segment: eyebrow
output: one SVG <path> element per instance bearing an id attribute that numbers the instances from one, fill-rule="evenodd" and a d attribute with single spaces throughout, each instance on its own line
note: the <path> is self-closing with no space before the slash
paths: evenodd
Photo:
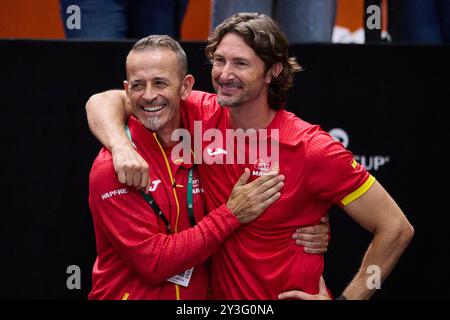
<path id="1" fill-rule="evenodd" d="M 170 81 L 170 79 L 163 77 L 156 77 L 152 80 L 157 81 L 171 82 Z"/>
<path id="2" fill-rule="evenodd" d="M 156 77 L 151 80 L 153 81 L 159 81 L 170 82 L 170 79 L 163 77 Z M 145 82 L 145 80 L 139 79 L 134 79 L 129 82 L 132 84 L 133 84 Z"/>
<path id="3" fill-rule="evenodd" d="M 238 61 L 251 62 L 251 60 L 247 58 L 243 57 L 238 57 L 240 56 L 236 57 L 235 57 L 230 60 L 234 61 Z M 218 54 L 214 53 L 213 58 L 224 58 L 224 56 L 222 54 Z"/>

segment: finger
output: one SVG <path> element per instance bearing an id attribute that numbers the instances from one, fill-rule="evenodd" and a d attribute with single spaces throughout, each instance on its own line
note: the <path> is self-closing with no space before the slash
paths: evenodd
<path id="1" fill-rule="evenodd" d="M 250 176 L 250 170 L 247 168 L 245 168 L 244 172 L 240 177 L 237 182 L 236 181 L 235 187 L 237 186 L 241 186 L 246 184 L 247 183 Z"/>
<path id="2" fill-rule="evenodd" d="M 300 228 L 296 230 L 298 233 L 311 234 L 328 234 L 328 226 L 323 224 L 319 224 L 317 225 L 309 226 Z"/>
<path id="3" fill-rule="evenodd" d="M 313 296 L 302 291 L 293 290 L 293 291 L 284 292 L 278 295 L 278 299 L 290 299 L 309 300 L 314 300 L 314 298 Z"/>
<path id="4" fill-rule="evenodd" d="M 280 175 L 276 176 L 273 176 L 271 177 L 255 188 L 256 191 L 260 193 L 265 191 L 275 186 L 279 183 L 284 181 L 285 179 L 284 175 Z"/>
<path id="5" fill-rule="evenodd" d="M 324 243 L 328 242 L 328 236 L 325 234 L 308 234 L 298 233 L 294 233 L 292 236 L 293 239 L 295 239 L 313 242 Z"/>
<path id="6" fill-rule="evenodd" d="M 307 234 L 315 234 L 315 230 L 313 226 L 309 226 L 305 227 L 299 228 L 295 231 L 298 233 Z"/>
<path id="7" fill-rule="evenodd" d="M 120 183 L 122 184 L 126 184 L 126 175 L 123 171 L 119 171 L 118 174 L 118 178 Z"/>
<path id="8" fill-rule="evenodd" d="M 257 190 L 256 193 L 257 192 L 261 192 L 280 182 L 285 180 L 285 176 L 283 175 L 278 175 L 275 171 L 274 173 L 273 171 L 269 173 L 260 177 L 259 177 L 247 185 L 252 190 Z M 256 188 L 261 188 L 259 190 Z"/>
<path id="9" fill-rule="evenodd" d="M 129 186 L 133 186 L 133 175 L 132 171 L 128 171 L 126 174 L 126 184 Z"/>
<path id="10" fill-rule="evenodd" d="M 253 181 L 248 184 L 248 185 L 251 189 L 255 189 L 260 186 L 278 176 L 277 175 L 275 172 L 270 172 L 260 177 L 259 177 Z"/>
<path id="11" fill-rule="evenodd" d="M 328 214 L 324 216 L 320 219 L 320 222 L 323 224 L 329 224 L 329 216 Z"/>
<path id="12" fill-rule="evenodd" d="M 144 192 L 148 193 L 149 181 L 150 180 L 149 178 L 148 169 L 147 172 L 141 172 L 141 182 L 140 186 L 144 191 Z"/>
<path id="13" fill-rule="evenodd" d="M 279 192 L 277 192 L 269 198 L 262 202 L 261 203 L 258 208 L 258 212 L 262 212 L 268 207 L 271 205 L 281 197 L 281 193 Z"/>
<path id="14" fill-rule="evenodd" d="M 280 175 L 279 174 L 279 163 L 277 162 L 275 162 L 272 167 L 271 171 L 264 175 L 256 179 L 252 182 L 255 185 L 260 185 L 276 176 Z M 282 178 L 284 181 L 284 176 Z"/>
<path id="15" fill-rule="evenodd" d="M 135 188 L 139 188 L 141 183 L 141 173 L 139 171 L 135 171 L 132 173 L 133 185 Z"/>
<path id="16" fill-rule="evenodd" d="M 304 247 L 304 252 L 308 254 L 315 254 L 319 255 L 323 254 L 327 252 L 327 248 L 320 249 L 316 249 L 307 247 Z"/>
<path id="17" fill-rule="evenodd" d="M 252 182 L 253 183 L 246 185 L 252 190 L 248 193 L 250 197 L 261 197 L 264 192 L 274 188 L 279 188 L 279 183 L 283 183 L 284 179 L 284 176 L 280 175 L 282 176 L 275 176 L 266 181 L 259 185 L 255 185 L 256 181 L 256 180 Z"/>
<path id="18" fill-rule="evenodd" d="M 326 243 L 318 242 L 313 242 L 302 240 L 296 240 L 296 243 L 297 245 L 307 247 L 313 249 L 321 249 L 326 248 L 328 247 L 324 244 Z"/>
<path id="19" fill-rule="evenodd" d="M 265 191 L 259 190 L 259 188 L 253 192 L 249 193 L 250 198 L 254 198 L 257 203 L 260 203 L 265 200 L 268 199 L 278 192 L 283 188 L 284 184 L 283 182 L 280 182 Z M 252 195 L 254 192 L 255 196 Z"/>

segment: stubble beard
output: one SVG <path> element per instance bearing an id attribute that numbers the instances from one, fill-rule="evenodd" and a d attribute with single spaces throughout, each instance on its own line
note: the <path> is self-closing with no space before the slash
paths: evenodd
<path id="1" fill-rule="evenodd" d="M 219 96 L 218 98 L 218 102 L 221 107 L 231 107 L 229 108 L 237 107 L 243 104 L 244 101 L 245 103 L 245 97 L 241 96 L 234 98 L 229 99 L 225 98 L 225 99 Z"/>
<path id="2" fill-rule="evenodd" d="M 220 95 L 217 95 L 217 100 L 220 106 L 223 107 L 235 108 L 240 106 L 246 103 L 251 100 L 255 100 L 260 96 L 262 89 L 257 92 L 247 92 L 235 97 L 225 97 L 225 98 Z"/>
<path id="3" fill-rule="evenodd" d="M 159 121 L 159 117 L 150 117 L 142 119 L 141 120 L 142 124 L 148 129 L 155 132 L 159 130 L 161 127 L 161 121 Z"/>
<path id="4" fill-rule="evenodd" d="M 228 107 L 232 108 L 237 107 L 243 104 L 249 100 L 251 99 L 251 97 L 249 93 L 242 93 L 241 95 L 229 97 L 230 96 L 223 96 L 219 94 L 217 95 L 217 99 L 220 106 L 223 107 Z M 216 89 L 216 94 L 220 91 Z"/>

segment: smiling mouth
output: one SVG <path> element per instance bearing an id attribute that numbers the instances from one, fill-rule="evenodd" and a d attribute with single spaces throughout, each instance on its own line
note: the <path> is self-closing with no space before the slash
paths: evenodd
<path id="1" fill-rule="evenodd" d="M 224 84 L 222 83 L 220 84 L 222 93 L 227 94 L 227 93 L 229 94 L 237 91 L 238 90 L 242 89 L 242 86 L 237 84 Z"/>
<path id="2" fill-rule="evenodd" d="M 159 111 L 163 109 L 166 105 L 164 103 L 163 105 L 149 106 L 142 106 L 140 107 L 143 111 L 151 113 L 154 113 Z"/>

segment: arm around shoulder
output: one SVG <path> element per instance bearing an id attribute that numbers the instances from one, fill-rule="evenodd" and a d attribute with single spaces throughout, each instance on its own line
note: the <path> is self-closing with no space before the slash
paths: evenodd
<path id="1" fill-rule="evenodd" d="M 124 90 L 111 90 L 95 94 L 89 98 L 86 104 L 86 110 L 89 127 L 91 131 L 100 141 L 104 146 L 110 150 L 113 148 L 115 143 L 122 143 L 128 140 L 124 131 L 124 124 L 131 115 L 131 107 L 128 103 L 126 95 Z"/>
<path id="2" fill-rule="evenodd" d="M 87 118 L 90 129 L 95 136 L 105 147 L 111 151 L 114 163 L 114 167 L 120 182 L 132 186 L 139 188 L 145 188 L 148 184 L 148 166 L 144 159 L 135 151 L 124 130 L 125 124 L 132 113 L 124 90 L 111 90 L 91 96 L 86 105 Z"/>

